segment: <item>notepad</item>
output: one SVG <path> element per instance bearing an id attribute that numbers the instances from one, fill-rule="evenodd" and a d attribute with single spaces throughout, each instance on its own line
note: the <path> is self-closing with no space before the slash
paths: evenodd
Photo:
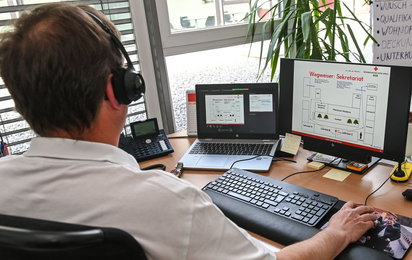
<path id="1" fill-rule="evenodd" d="M 351 173 L 347 171 L 344 171 L 336 169 L 332 169 L 326 173 L 323 177 L 343 182 Z"/>

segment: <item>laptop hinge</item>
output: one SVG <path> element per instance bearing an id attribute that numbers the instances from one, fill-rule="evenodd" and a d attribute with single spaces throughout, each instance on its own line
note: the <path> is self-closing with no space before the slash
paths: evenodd
<path id="1" fill-rule="evenodd" d="M 262 141 L 266 142 L 270 142 L 272 140 L 269 139 L 265 140 L 265 139 Z"/>

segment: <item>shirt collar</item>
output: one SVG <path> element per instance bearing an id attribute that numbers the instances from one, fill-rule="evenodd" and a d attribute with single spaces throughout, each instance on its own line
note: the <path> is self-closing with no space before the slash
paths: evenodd
<path id="1" fill-rule="evenodd" d="M 110 162 L 117 164 L 125 164 L 134 167 L 140 168 L 134 157 L 119 148 L 112 145 L 101 143 L 60 138 L 37 137 L 32 139 L 29 150 L 22 155 L 28 157 L 43 157 L 73 160 L 103 161 Z"/>

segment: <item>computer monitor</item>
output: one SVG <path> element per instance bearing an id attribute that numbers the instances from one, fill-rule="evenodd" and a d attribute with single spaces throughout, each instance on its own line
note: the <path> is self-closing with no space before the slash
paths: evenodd
<path id="1" fill-rule="evenodd" d="M 405 161 L 405 155 L 410 107 L 412 79 L 412 67 L 381 65 L 325 61 L 292 59 L 283 58 L 280 63 L 280 98 L 279 121 L 280 134 L 290 133 L 300 135 L 303 140 L 303 147 L 308 150 L 362 163 L 368 163 L 373 162 L 380 158 L 401 162 Z"/>

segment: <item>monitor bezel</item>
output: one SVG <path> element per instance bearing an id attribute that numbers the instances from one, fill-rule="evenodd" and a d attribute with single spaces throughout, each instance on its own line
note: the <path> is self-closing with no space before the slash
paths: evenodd
<path id="1" fill-rule="evenodd" d="M 384 146 L 382 153 L 346 145 L 329 140 L 323 140 L 302 135 L 303 145 L 305 149 L 363 163 L 369 163 L 372 156 L 385 159 L 401 162 L 405 161 L 405 156 L 409 119 L 412 84 L 412 67 L 387 65 L 383 64 L 357 63 L 348 63 L 342 62 L 313 60 L 282 58 L 280 62 L 279 87 L 279 134 L 284 135 L 287 133 L 292 133 L 293 86 L 294 76 L 294 67 L 295 61 L 301 61 L 314 63 L 314 67 L 317 62 L 325 62 L 345 64 L 349 66 L 352 64 L 370 66 L 391 67 L 390 84 L 388 100 L 387 121 L 385 129 Z"/>

